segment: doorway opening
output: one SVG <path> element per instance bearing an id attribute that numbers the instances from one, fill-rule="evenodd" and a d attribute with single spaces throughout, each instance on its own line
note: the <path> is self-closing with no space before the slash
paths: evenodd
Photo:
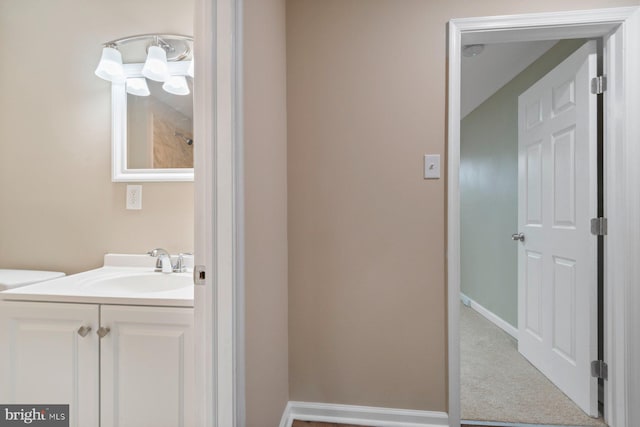
<path id="1" fill-rule="evenodd" d="M 461 71 L 461 54 L 464 45 L 517 42 L 539 40 L 601 39 L 604 53 L 603 72 L 607 79 L 607 90 L 603 103 L 604 143 L 603 147 L 604 159 L 602 179 L 608 188 L 616 189 L 605 194 L 603 202 L 609 224 L 609 233 L 604 240 L 603 289 L 603 322 L 606 333 L 603 350 L 604 362 L 610 363 L 608 379 L 603 382 L 605 422 L 612 426 L 628 425 L 633 411 L 625 403 L 634 389 L 629 387 L 628 370 L 631 351 L 624 343 L 632 336 L 627 324 L 632 302 L 628 300 L 630 282 L 625 279 L 634 276 L 633 260 L 628 257 L 628 246 L 636 247 L 625 236 L 625 218 L 638 212 L 624 199 L 636 197 L 626 186 L 637 181 L 635 174 L 625 159 L 636 153 L 631 141 L 638 137 L 635 125 L 627 120 L 629 109 L 640 112 L 640 103 L 632 94 L 638 89 L 635 82 L 629 77 L 639 72 L 640 64 L 629 56 L 636 47 L 636 32 L 640 32 L 640 15 L 635 7 L 574 12 L 547 13 L 511 16 L 457 19 L 450 21 L 448 44 L 448 135 L 447 244 L 449 412 L 449 423 L 453 426 L 460 425 L 460 338 L 461 228 L 460 169 Z"/>
<path id="2" fill-rule="evenodd" d="M 598 213 L 599 179 L 597 109 L 599 95 L 591 93 L 590 83 L 598 74 L 601 42 L 594 40 L 568 39 L 475 45 L 474 55 L 468 55 L 469 46 L 463 46 L 460 139 L 461 288 L 460 327 L 462 420 L 555 425 L 604 426 L 604 420 L 598 416 L 597 382 L 589 373 L 590 362 L 597 359 L 598 314 L 597 307 L 597 237 L 590 233 L 590 219 Z"/>

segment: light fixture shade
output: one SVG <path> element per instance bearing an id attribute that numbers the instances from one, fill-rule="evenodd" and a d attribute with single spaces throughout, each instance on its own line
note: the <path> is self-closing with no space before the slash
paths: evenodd
<path id="1" fill-rule="evenodd" d="M 166 53 L 164 49 L 158 46 L 150 46 L 148 52 L 148 53 L 142 72 L 143 76 L 155 81 L 162 82 L 166 81 L 169 77 L 168 67 Z"/>
<path id="2" fill-rule="evenodd" d="M 185 76 L 179 75 L 181 76 L 171 76 L 162 86 L 165 91 L 172 94 L 177 95 L 188 95 L 190 92 Z"/>
<path id="3" fill-rule="evenodd" d="M 187 73 L 189 76 L 193 78 L 194 76 L 194 62 L 193 57 L 191 61 L 191 62 L 188 68 Z"/>
<path id="4" fill-rule="evenodd" d="M 133 95 L 142 96 L 149 96 L 150 92 L 145 78 L 128 78 L 126 82 L 126 92 Z"/>
<path id="5" fill-rule="evenodd" d="M 104 47 L 100 61 L 95 71 L 96 76 L 108 81 L 115 82 L 124 82 L 124 72 L 122 64 L 122 57 L 120 52 L 116 48 L 110 47 Z"/>

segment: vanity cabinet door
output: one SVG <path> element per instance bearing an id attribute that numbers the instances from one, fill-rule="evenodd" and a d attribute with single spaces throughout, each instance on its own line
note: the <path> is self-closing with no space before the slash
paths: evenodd
<path id="1" fill-rule="evenodd" d="M 99 423 L 99 365 L 98 338 L 95 332 L 98 328 L 99 310 L 97 305 L 0 301 L 0 402 L 24 404 L 70 404 L 70 427 L 97 427 Z"/>
<path id="2" fill-rule="evenodd" d="M 101 327 L 111 329 L 101 340 L 101 427 L 190 427 L 195 425 L 194 388 L 194 364 L 193 309 L 186 308 L 119 306 L 101 306 Z"/>

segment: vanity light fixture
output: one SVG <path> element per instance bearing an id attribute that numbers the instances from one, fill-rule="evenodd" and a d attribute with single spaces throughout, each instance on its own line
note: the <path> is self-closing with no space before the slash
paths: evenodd
<path id="1" fill-rule="evenodd" d="M 163 84 L 162 88 L 167 92 L 176 95 L 188 95 L 190 92 L 185 76 L 170 76 L 170 78 Z"/>
<path id="2" fill-rule="evenodd" d="M 142 34 L 113 40 L 104 44 L 101 60 L 95 72 L 97 76 L 113 83 L 126 83 L 128 93 L 141 96 L 149 96 L 149 90 L 145 78 L 164 83 L 163 88 L 169 93 L 180 95 L 186 95 L 190 93 L 184 74 L 186 68 L 186 75 L 193 77 L 194 73 L 192 52 L 193 40 L 191 36 L 171 34 Z M 181 74 L 171 75 L 169 63 L 184 63 L 184 68 L 179 67 Z M 143 54 L 145 59 L 141 71 L 133 72 L 131 66 L 141 65 Z M 128 61 L 123 61 L 123 57 L 128 57 Z M 175 74 L 176 69 L 172 69 Z"/>
<path id="3" fill-rule="evenodd" d="M 160 45 L 153 45 L 148 48 L 148 53 L 142 72 L 143 76 L 155 81 L 162 82 L 166 81 L 170 77 L 168 68 L 166 50 Z"/>
<path id="4" fill-rule="evenodd" d="M 141 77 L 134 77 L 130 78 L 127 78 L 126 83 L 126 92 L 133 95 L 142 96 L 149 96 L 150 92 L 145 78 Z"/>
<path id="5" fill-rule="evenodd" d="M 124 82 L 124 73 L 121 54 L 117 49 L 116 45 L 112 43 L 109 43 L 104 46 L 99 64 L 95 71 L 96 76 L 108 81 L 115 82 Z"/>

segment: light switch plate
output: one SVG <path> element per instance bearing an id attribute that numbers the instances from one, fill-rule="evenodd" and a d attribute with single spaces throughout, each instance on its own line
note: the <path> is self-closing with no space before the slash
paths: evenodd
<path id="1" fill-rule="evenodd" d="M 126 190 L 126 210 L 142 210 L 142 185 L 127 185 Z"/>
<path id="2" fill-rule="evenodd" d="M 424 179 L 440 179 L 440 155 L 424 155 Z"/>

